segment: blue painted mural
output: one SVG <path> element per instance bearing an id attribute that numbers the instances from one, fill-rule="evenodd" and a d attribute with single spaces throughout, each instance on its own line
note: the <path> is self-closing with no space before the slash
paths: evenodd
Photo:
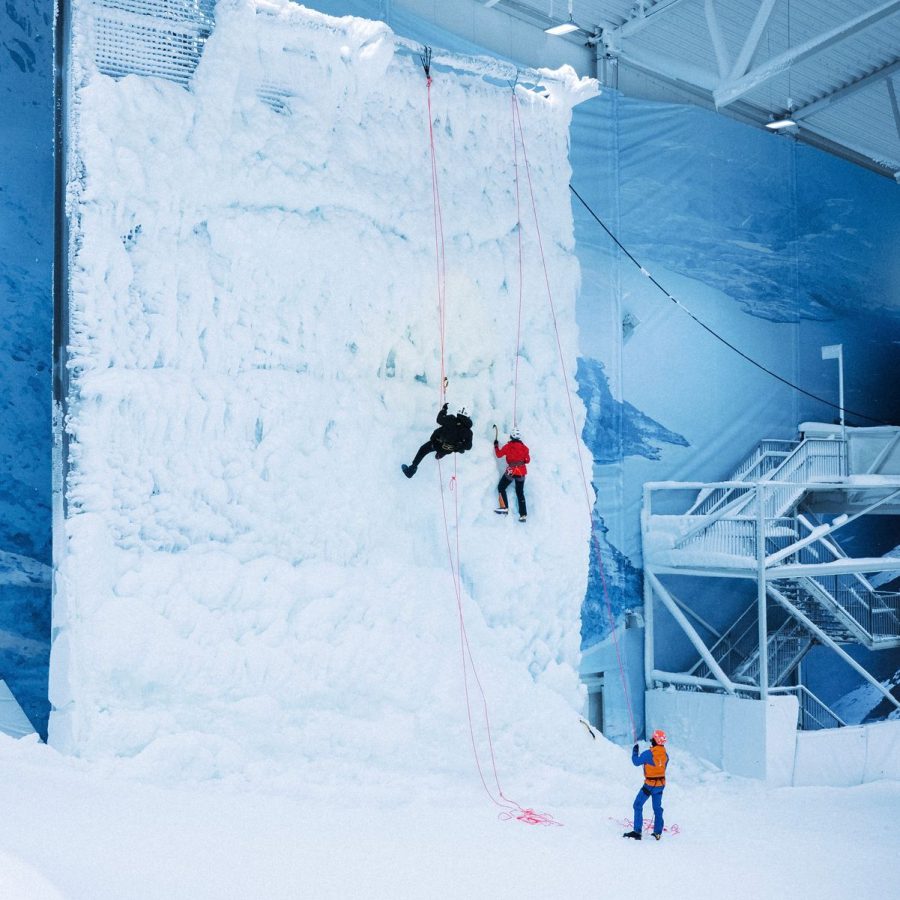
<path id="1" fill-rule="evenodd" d="M 847 424 L 900 423 L 900 353 L 900 270 L 894 249 L 900 242 L 900 206 L 897 184 L 818 151 L 695 108 L 631 100 L 608 92 L 575 110 L 572 147 L 573 187 L 634 256 L 679 303 L 658 289 L 613 242 L 578 200 L 574 200 L 577 249 L 584 276 L 578 314 L 584 358 L 579 367 L 580 392 L 589 409 L 585 437 L 594 454 L 598 517 L 610 548 L 604 559 L 615 613 L 641 606 L 639 525 L 642 486 L 646 481 L 724 479 L 761 438 L 793 438 L 802 420 L 832 422 L 839 414 L 835 364 L 821 359 L 820 346 L 833 343 L 845 345 Z M 609 616 L 595 616 L 601 604 L 593 578 L 583 610 L 584 647 L 601 640 L 609 629 Z M 745 359 L 734 348 L 801 390 L 795 390 Z M 698 325 L 691 313 L 716 334 Z"/>
<path id="2" fill-rule="evenodd" d="M 52 273 L 54 212 L 53 5 L 27 0 L 5 4 L 0 32 L 0 148 L 4 164 L 0 170 L 0 303 L 4 326 L 0 333 L 0 381 L 4 386 L 0 402 L 0 676 L 7 682 L 36 727 L 44 731 L 48 713 L 47 688 L 50 618 L 49 568 L 51 560 L 51 444 Z"/>

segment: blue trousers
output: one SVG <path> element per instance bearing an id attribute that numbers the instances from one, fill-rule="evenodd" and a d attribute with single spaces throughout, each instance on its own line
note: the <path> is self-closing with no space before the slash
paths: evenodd
<path id="1" fill-rule="evenodd" d="M 648 796 L 651 800 L 654 813 L 654 833 L 661 834 L 664 826 L 662 801 L 663 787 L 652 787 L 644 785 L 638 792 L 633 803 L 634 817 L 634 830 L 641 834 L 643 825 L 643 809 Z"/>

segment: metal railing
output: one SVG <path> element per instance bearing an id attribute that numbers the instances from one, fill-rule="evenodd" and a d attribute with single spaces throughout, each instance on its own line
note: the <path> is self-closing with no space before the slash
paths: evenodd
<path id="1" fill-rule="evenodd" d="M 775 695 L 796 694 L 798 701 L 797 729 L 806 731 L 845 727 L 847 723 L 843 720 L 811 691 L 803 685 L 771 687 L 768 694 Z M 676 683 L 672 685 L 676 690 L 705 693 L 705 689 L 699 685 Z M 760 689 L 756 686 L 734 685 L 740 694 L 758 694 Z"/>
<path id="2" fill-rule="evenodd" d="M 784 515 L 802 494 L 801 483 L 822 478 L 842 477 L 846 472 L 846 442 L 839 440 L 811 438 L 800 442 L 787 442 L 763 441 L 728 481 L 747 483 L 765 481 L 777 482 L 784 485 L 768 493 L 765 497 L 766 504 L 764 512 L 767 517 L 778 517 Z M 687 515 L 711 515 L 720 511 L 727 511 L 730 516 L 746 512 L 748 502 L 754 494 L 738 484 L 734 486 L 723 486 L 702 490 Z"/>
<path id="3" fill-rule="evenodd" d="M 716 642 L 710 649 L 711 655 L 730 678 L 758 647 L 757 608 L 755 601 Z M 701 659 L 689 670 L 688 674 L 704 678 L 712 677 L 712 673 L 705 661 Z"/>
<path id="4" fill-rule="evenodd" d="M 787 618 L 777 630 L 769 635 L 767 641 L 768 679 L 769 687 L 776 687 L 791 673 L 812 645 L 813 638 L 801 623 L 792 618 Z M 734 674 L 746 676 L 759 683 L 759 655 L 757 646 L 748 661 Z"/>
<path id="5" fill-rule="evenodd" d="M 799 702 L 798 719 L 797 727 L 801 730 L 818 730 L 828 728 L 846 727 L 846 723 L 823 702 L 806 687 L 800 685 L 774 688 L 769 693 L 796 693 Z"/>
<path id="6" fill-rule="evenodd" d="M 873 594 L 873 604 L 872 608 L 873 622 L 873 634 L 877 637 L 883 636 L 900 637 L 900 592 L 890 592 L 875 590 Z"/>
<path id="7" fill-rule="evenodd" d="M 845 441 L 817 439 L 806 439 L 764 480 L 785 484 L 763 494 L 764 514 L 768 519 L 783 516 L 796 502 L 803 493 L 803 483 L 824 478 L 842 477 L 846 472 L 846 446 Z"/>
<path id="8" fill-rule="evenodd" d="M 744 611 L 728 630 L 710 649 L 710 653 L 722 669 L 733 681 L 759 683 L 759 653 L 758 610 L 755 602 Z M 777 686 L 791 673 L 812 645 L 813 639 L 804 626 L 793 618 L 788 618 L 767 637 L 767 650 L 769 681 L 770 686 Z M 701 659 L 686 673 L 701 678 L 710 678 L 713 674 L 706 663 Z"/>
<path id="9" fill-rule="evenodd" d="M 677 548 L 685 548 L 701 546 L 711 553 L 735 556 L 756 558 L 758 526 L 756 520 L 743 517 L 723 517 L 700 529 L 696 529 L 675 543 Z M 776 552 L 789 546 L 796 542 L 799 536 L 796 520 L 780 516 L 764 520 L 765 555 Z"/>
<path id="10" fill-rule="evenodd" d="M 648 483 L 645 487 L 643 520 L 645 536 L 653 524 L 652 491 L 665 489 L 672 491 L 698 489 L 698 495 L 685 511 L 665 518 L 679 521 L 674 531 L 673 549 L 701 546 L 711 553 L 737 557 L 757 557 L 756 538 L 760 511 L 764 519 L 767 552 L 785 548 L 798 538 L 796 520 L 787 516 L 807 490 L 828 480 L 841 477 L 846 472 L 846 443 L 840 440 L 806 439 L 776 466 L 755 482 L 736 480 L 721 482 L 672 484 Z M 750 458 L 750 468 L 760 461 Z"/>
<path id="11" fill-rule="evenodd" d="M 676 543 L 676 547 L 683 548 L 701 546 L 709 552 L 729 556 L 756 557 L 757 527 L 754 521 L 747 519 L 723 518 L 711 523 L 708 527 L 687 536 Z"/>
<path id="12" fill-rule="evenodd" d="M 900 638 L 900 593 L 876 591 L 863 585 L 850 573 L 831 576 L 820 576 L 805 578 L 800 580 L 813 594 L 831 604 L 852 621 L 874 642 Z"/>
<path id="13" fill-rule="evenodd" d="M 738 467 L 727 480 L 734 482 L 749 482 L 763 479 L 771 472 L 778 468 L 800 443 L 796 441 L 786 441 L 770 439 L 763 439 L 752 452 Z M 735 488 L 723 488 L 701 491 L 693 506 L 688 511 L 687 515 L 708 515 L 718 510 L 729 498 L 733 499 Z"/>

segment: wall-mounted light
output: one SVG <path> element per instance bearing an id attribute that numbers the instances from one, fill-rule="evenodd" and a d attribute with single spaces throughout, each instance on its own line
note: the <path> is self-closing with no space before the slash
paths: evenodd
<path id="1" fill-rule="evenodd" d="M 776 119 L 770 122 L 766 123 L 765 127 L 768 129 L 776 132 L 797 125 L 797 122 L 788 116 Z"/>

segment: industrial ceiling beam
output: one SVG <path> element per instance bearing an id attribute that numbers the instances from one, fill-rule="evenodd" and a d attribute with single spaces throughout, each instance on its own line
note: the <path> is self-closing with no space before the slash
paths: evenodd
<path id="1" fill-rule="evenodd" d="M 893 79 L 889 78 L 888 81 L 888 90 L 891 103 L 892 111 L 895 124 L 898 134 L 898 139 L 900 139 L 900 105 L 898 105 L 897 93 L 894 86 Z"/>
<path id="2" fill-rule="evenodd" d="M 694 101 L 698 106 L 715 109 L 712 91 L 715 86 L 715 73 L 671 59 L 662 59 L 656 55 L 643 58 L 630 50 L 617 55 L 621 66 L 641 73 L 679 90 L 687 92 L 694 97 Z M 830 137 L 811 128 L 804 120 L 793 136 L 804 143 L 839 157 L 881 175 L 900 182 L 900 175 L 895 166 L 883 161 L 883 155 L 848 145 L 846 140 Z M 771 120 L 770 111 L 759 107 L 749 101 L 741 99 L 720 111 L 731 118 L 761 127 Z"/>
<path id="3" fill-rule="evenodd" d="M 730 63 L 728 51 L 719 25 L 713 0 L 705 0 L 704 7 L 707 26 L 713 45 L 720 77 L 724 79 L 728 74 Z"/>
<path id="4" fill-rule="evenodd" d="M 760 41 L 777 0 L 762 0 L 749 32 L 739 53 L 731 73 L 731 79 L 737 79 L 744 75 L 747 71 Z"/>
<path id="5" fill-rule="evenodd" d="M 898 140 L 900 140 L 900 106 L 898 103 L 897 94 L 894 85 L 893 78 L 889 77 L 887 82 L 894 120 L 898 135 Z M 894 174 L 894 180 L 900 183 L 900 168 Z"/>
<path id="6" fill-rule="evenodd" d="M 714 91 L 714 98 L 717 108 L 725 107 L 794 65 L 829 48 L 885 18 L 900 11 L 900 0 L 886 0 L 870 11 L 854 18 L 773 58 L 742 76 L 723 83 Z"/>
<path id="7" fill-rule="evenodd" d="M 614 28 L 604 29 L 604 35 L 614 39 L 629 37 L 641 31 L 660 14 L 680 4 L 684 0 L 659 0 L 652 7 L 641 12 L 640 8 L 633 17 L 621 25 Z"/>
<path id="8" fill-rule="evenodd" d="M 900 59 L 897 59 L 838 89 L 804 106 L 792 111 L 791 116 L 796 120 L 805 119 L 842 100 L 854 94 L 863 88 L 883 79 L 888 78 L 900 69 Z"/>

